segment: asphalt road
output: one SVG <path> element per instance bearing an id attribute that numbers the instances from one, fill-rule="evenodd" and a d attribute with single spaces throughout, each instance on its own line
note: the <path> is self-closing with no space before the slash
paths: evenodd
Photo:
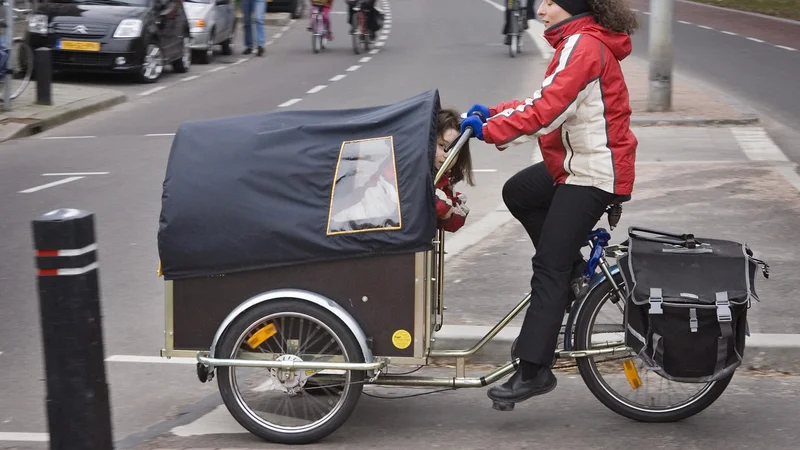
<path id="1" fill-rule="evenodd" d="M 40 332 L 30 221 L 42 213 L 61 207 L 83 208 L 96 214 L 106 355 L 156 356 L 163 345 L 163 280 L 156 277 L 158 258 L 156 243 L 161 187 L 172 134 L 183 121 L 261 112 L 281 107 L 296 109 L 325 109 L 382 104 L 406 98 L 432 88 L 439 88 L 444 105 L 466 110 L 473 102 L 492 102 L 533 92 L 539 84 L 544 65 L 527 37 L 525 53 L 511 60 L 500 36 L 502 13 L 484 2 L 457 0 L 408 0 L 391 2 L 391 22 L 375 54 L 353 55 L 340 1 L 333 16 L 335 40 L 327 52 L 313 55 L 304 20 L 297 22 L 268 48 L 267 58 L 253 58 L 147 96 L 133 95 L 128 103 L 54 129 L 32 138 L 0 144 L 0 256 L 0 437 L 5 433 L 47 433 Z M 350 448 L 347 438 L 372 447 L 385 438 L 375 430 L 392 429 L 410 446 L 478 445 L 482 449 L 517 432 L 522 440 L 515 448 L 558 440 L 565 449 L 594 442 L 593 432 L 607 440 L 607 447 L 619 447 L 632 428 L 599 405 L 573 381 L 564 381 L 564 392 L 504 416 L 491 411 L 482 391 L 453 396 L 437 411 L 435 397 L 385 404 L 368 400 L 339 440 L 340 448 Z M 199 384 L 190 364 L 107 362 L 115 435 L 120 448 L 145 445 L 145 441 L 177 425 L 200 417 L 219 405 L 216 384 Z M 742 375 L 728 399 L 703 419 L 670 428 L 660 448 L 684 448 L 699 437 L 737 449 L 759 444 L 755 431 L 771 434 L 777 448 L 792 448 L 797 437 L 789 419 L 796 416 L 795 378 L 754 379 Z M 492 147 L 477 143 L 473 147 L 474 168 L 478 169 L 476 187 L 466 189 L 472 209 L 470 220 L 479 221 L 500 204 L 500 185 L 513 173 L 530 162 L 531 147 L 504 152 L 501 158 Z M 188 446 L 246 446 L 254 443 L 245 437 L 233 444 L 220 437 L 213 442 L 198 437 Z M 96 172 L 74 181 L 30 192 L 23 192 L 66 177 L 71 172 Z M 0 441 L 0 448 L 47 448 L 45 443 Z M 651 438 L 652 428 L 636 428 L 637 441 Z M 480 438 L 472 442 L 466 430 L 476 430 Z"/>
<path id="2" fill-rule="evenodd" d="M 800 92 L 797 75 L 800 71 L 800 23 L 715 8 L 682 0 L 675 0 L 674 45 L 674 61 L 676 69 L 733 97 L 758 110 L 773 138 L 794 162 L 800 162 L 800 134 L 796 132 L 800 119 Z M 642 28 L 633 37 L 634 55 L 647 59 L 649 40 L 649 15 L 640 14 Z M 633 0 L 632 4 L 641 12 L 650 12 L 650 0 Z"/>

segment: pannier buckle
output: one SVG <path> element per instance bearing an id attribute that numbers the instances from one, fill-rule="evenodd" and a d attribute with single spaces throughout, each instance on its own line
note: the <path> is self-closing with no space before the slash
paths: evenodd
<path id="1" fill-rule="evenodd" d="M 662 306 L 663 302 L 662 291 L 660 288 L 651 288 L 650 291 L 649 304 L 650 302 L 650 309 L 649 313 L 654 315 L 657 314 L 663 314 L 663 310 Z"/>
<path id="2" fill-rule="evenodd" d="M 716 296 L 717 318 L 719 322 L 732 322 L 732 313 L 730 307 L 730 303 L 726 292 L 717 292 Z"/>
<path id="3" fill-rule="evenodd" d="M 694 333 L 698 331 L 698 328 L 699 324 L 695 308 L 691 308 L 690 311 L 690 331 Z"/>

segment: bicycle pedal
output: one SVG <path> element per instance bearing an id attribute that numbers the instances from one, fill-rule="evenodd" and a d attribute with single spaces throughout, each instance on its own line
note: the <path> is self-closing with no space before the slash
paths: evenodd
<path id="1" fill-rule="evenodd" d="M 494 410 L 503 411 L 513 411 L 515 406 L 515 404 L 510 402 L 503 402 L 493 401 L 492 407 Z"/>

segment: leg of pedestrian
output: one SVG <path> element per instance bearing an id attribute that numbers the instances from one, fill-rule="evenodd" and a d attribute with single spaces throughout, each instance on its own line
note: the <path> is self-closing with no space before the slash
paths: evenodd
<path id="1" fill-rule="evenodd" d="M 261 57 L 264 53 L 264 48 L 266 36 L 265 35 L 265 16 L 267 7 L 266 4 L 266 0 L 254 0 L 254 17 L 256 32 L 257 55 Z"/>
<path id="2" fill-rule="evenodd" d="M 241 5 L 243 18 L 244 30 L 244 39 L 245 47 L 243 54 L 248 54 L 252 53 L 253 42 L 252 33 L 252 19 L 254 0 L 242 0 Z"/>

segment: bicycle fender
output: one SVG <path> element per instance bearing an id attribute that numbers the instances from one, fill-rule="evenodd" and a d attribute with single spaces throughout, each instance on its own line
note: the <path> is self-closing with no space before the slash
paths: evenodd
<path id="1" fill-rule="evenodd" d="M 577 318 L 585 302 L 583 300 L 589 297 L 602 283 L 606 281 L 606 277 L 603 272 L 599 272 L 591 278 L 587 292 L 583 298 L 574 302 L 569 314 L 565 328 L 565 338 L 564 340 L 565 350 L 569 351 L 572 350 L 572 338 Z M 614 276 L 620 273 L 619 265 L 610 265 L 609 268 L 610 273 Z"/>

